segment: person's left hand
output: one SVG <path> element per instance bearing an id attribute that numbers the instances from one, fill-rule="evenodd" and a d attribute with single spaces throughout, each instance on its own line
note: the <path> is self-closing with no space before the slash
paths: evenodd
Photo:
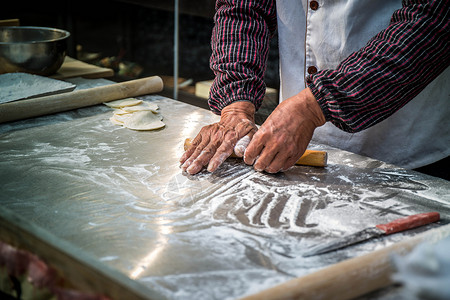
<path id="1" fill-rule="evenodd" d="M 207 166 L 207 170 L 211 172 L 215 171 L 233 152 L 234 146 L 240 144 L 241 139 L 251 139 L 257 128 L 254 122 L 254 118 L 255 108 L 254 104 L 248 101 L 239 101 L 231 104 L 222 109 L 220 121 L 203 127 L 194 139 L 191 145 L 180 159 L 181 166 L 182 170 L 190 174 L 195 174 L 201 171 L 204 166 Z"/>
<path id="2" fill-rule="evenodd" d="M 305 151 L 312 137 L 314 130 L 325 123 L 325 118 L 321 109 L 308 87 L 296 95 L 280 103 L 254 135 L 244 154 L 244 160 L 246 164 L 253 165 L 256 171 L 265 171 L 271 173 L 276 173 L 280 171 L 284 171 L 293 166 Z"/>

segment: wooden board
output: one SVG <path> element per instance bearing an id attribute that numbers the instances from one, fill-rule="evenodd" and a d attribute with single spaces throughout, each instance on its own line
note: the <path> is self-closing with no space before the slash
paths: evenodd
<path id="1" fill-rule="evenodd" d="M 77 90 L 72 92 L 35 98 L 7 103 L 0 105 L 0 123 L 19 120 L 34 117 L 90 106 L 96 105 L 101 103 L 130 97 L 134 97 L 159 92 L 163 89 L 163 83 L 160 77 L 156 76 L 149 77 L 87 89 Z"/>
<path id="2" fill-rule="evenodd" d="M 93 78 L 97 78 L 110 77 L 114 75 L 114 70 L 109 68 L 105 68 L 83 62 L 70 57 L 66 56 L 65 60 L 63 64 L 56 74 L 49 77 L 56 79 L 62 79 L 76 77 Z"/>

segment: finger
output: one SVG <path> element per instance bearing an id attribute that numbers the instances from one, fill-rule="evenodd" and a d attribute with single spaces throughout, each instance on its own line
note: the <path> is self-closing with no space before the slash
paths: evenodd
<path id="1" fill-rule="evenodd" d="M 216 152 L 217 146 L 213 144 L 210 143 L 209 145 L 202 150 L 200 154 L 190 165 L 186 170 L 190 175 L 195 174 L 199 172 L 203 167 L 207 165 Z"/>
<path id="2" fill-rule="evenodd" d="M 246 149 L 249 144 L 251 140 L 251 135 L 249 134 L 239 140 L 236 144 L 234 148 L 234 152 L 237 157 L 243 157 Z"/>
<path id="3" fill-rule="evenodd" d="M 253 165 L 255 170 L 260 172 L 266 170 L 266 169 L 271 163 L 277 154 L 278 153 L 275 148 L 270 149 L 266 147 L 262 150 L 262 151 L 259 157 Z"/>
<path id="4" fill-rule="evenodd" d="M 255 133 L 255 134 L 244 152 L 244 162 L 249 165 L 253 165 L 263 149 L 264 149 L 264 142 L 262 134 L 261 136 L 261 131 L 259 131 Z"/>
<path id="5" fill-rule="evenodd" d="M 190 146 L 184 153 L 181 157 L 180 159 L 180 163 L 183 164 L 187 159 L 191 157 L 191 156 L 202 141 L 203 138 L 201 133 L 199 133 L 192 141 Z"/>
<path id="6" fill-rule="evenodd" d="M 193 157 L 191 157 L 185 161 L 181 166 L 182 171 L 186 171 L 187 168 L 191 166 L 190 165 L 195 161 L 195 158 Z"/>
<path id="7" fill-rule="evenodd" d="M 231 154 L 232 153 L 217 152 L 208 165 L 207 170 L 210 172 L 214 172 Z"/>
<path id="8" fill-rule="evenodd" d="M 214 172 L 233 152 L 234 144 L 233 140 L 228 140 L 226 139 L 217 150 L 215 154 L 212 158 L 208 165 L 208 166 L 207 170 L 210 172 Z"/>
<path id="9" fill-rule="evenodd" d="M 201 154 L 208 145 L 209 143 L 209 139 L 205 139 L 207 140 L 203 140 L 197 147 L 193 148 L 191 148 L 192 150 L 192 152 L 186 161 L 181 165 L 181 169 L 185 172 L 187 168 L 191 166 L 191 165 Z"/>
<path id="10" fill-rule="evenodd" d="M 289 156 L 284 152 L 278 152 L 270 163 L 264 170 L 265 171 L 269 173 L 277 173 L 283 170 L 283 168 L 286 164 L 286 163 L 289 158 Z"/>

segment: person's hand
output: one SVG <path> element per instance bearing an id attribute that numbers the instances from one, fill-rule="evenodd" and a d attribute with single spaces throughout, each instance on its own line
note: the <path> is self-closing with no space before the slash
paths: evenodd
<path id="1" fill-rule="evenodd" d="M 251 139 L 257 128 L 254 122 L 255 107 L 251 102 L 245 101 L 240 101 L 231 104 L 222 109 L 220 121 L 216 123 L 203 127 L 193 141 L 191 147 L 181 156 L 180 161 L 182 170 L 186 171 L 190 174 L 197 174 L 204 166 L 208 166 L 207 170 L 211 172 L 215 171 L 233 152 L 234 147 L 239 140 L 246 136 Z"/>
<path id="2" fill-rule="evenodd" d="M 256 171 L 265 171 L 271 173 L 276 173 L 280 171 L 284 171 L 293 166 L 305 151 L 312 137 L 314 130 L 325 123 L 325 118 L 319 105 L 308 87 L 298 94 L 280 103 L 254 135 L 244 154 L 244 160 L 246 164 L 253 165 Z"/>

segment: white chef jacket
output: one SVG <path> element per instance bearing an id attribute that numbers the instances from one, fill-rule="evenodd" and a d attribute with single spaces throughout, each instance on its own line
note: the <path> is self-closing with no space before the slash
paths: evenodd
<path id="1" fill-rule="evenodd" d="M 401 8 L 401 0 L 317 0 L 318 8 L 312 10 L 309 0 L 277 0 L 281 84 L 280 91 L 280 102 L 294 95 L 305 88 L 308 67 L 314 66 L 317 70 L 328 69 L 335 69 L 347 56 L 363 47 L 376 34 L 387 27 L 395 10 Z M 415 98 L 387 119 L 361 132 L 349 133 L 342 131 L 329 122 L 315 130 L 313 141 L 374 158 L 406 168 L 417 168 L 437 161 L 450 155 L 450 68 L 447 68 Z"/>

